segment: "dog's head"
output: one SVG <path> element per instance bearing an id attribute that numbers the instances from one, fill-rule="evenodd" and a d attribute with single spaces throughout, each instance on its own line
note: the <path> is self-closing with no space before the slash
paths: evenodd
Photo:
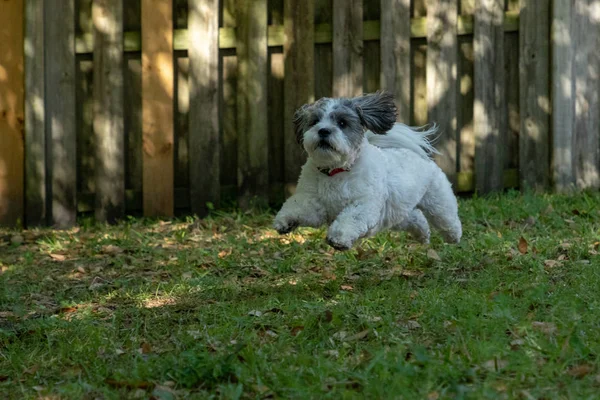
<path id="1" fill-rule="evenodd" d="M 365 131 L 369 130 L 377 134 L 384 134 L 391 129 L 396 121 L 397 110 L 391 94 L 384 92 L 379 92 L 354 98 L 323 98 L 314 103 L 305 105 L 295 112 L 294 119 L 295 132 L 299 142 L 319 167 L 341 167 L 353 162 L 359 152 L 362 145 Z"/>

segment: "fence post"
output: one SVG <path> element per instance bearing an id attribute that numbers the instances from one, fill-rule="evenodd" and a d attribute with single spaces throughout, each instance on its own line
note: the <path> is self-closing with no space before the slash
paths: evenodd
<path id="1" fill-rule="evenodd" d="M 76 87 L 74 28 L 74 0 L 46 0 L 44 9 L 45 17 L 44 27 L 45 31 L 45 66 L 46 70 L 45 97 L 48 148 L 51 209 L 51 223 L 58 228 L 68 228 L 76 223 L 77 206 L 76 197 L 77 184 L 76 105 L 75 97 Z"/>
<path id="2" fill-rule="evenodd" d="M 25 40 L 24 44 L 25 52 L 25 185 L 25 221 L 27 226 L 36 226 L 48 224 L 47 213 L 46 166 L 45 109 L 44 104 L 45 93 L 44 82 L 45 67 L 44 52 L 44 0 L 26 0 L 25 7 Z"/>
<path id="3" fill-rule="evenodd" d="M 143 202 L 144 216 L 172 216 L 174 211 L 174 88 L 173 45 L 173 0 L 156 1 L 142 0 L 141 6 L 142 40 L 142 104 L 143 134 Z"/>
<path id="4" fill-rule="evenodd" d="M 23 214 L 24 193 L 23 182 L 23 154 L 24 150 L 23 135 L 24 109 L 23 110 L 24 85 L 23 66 L 24 62 L 23 33 L 24 8 L 22 0 L 3 2 L 0 17 L 0 136 L 1 140 L 0 151 L 0 225 L 13 225 L 22 220 Z"/>
<path id="5" fill-rule="evenodd" d="M 574 56 L 573 70 L 575 86 L 575 117 L 573 131 L 573 149 L 575 180 L 578 188 L 600 188 L 600 101 L 599 97 L 600 87 L 599 83 L 600 71 L 600 6 L 597 1 L 581 0 L 575 0 L 573 12 L 573 39 L 575 51 Z"/>
<path id="6" fill-rule="evenodd" d="M 350 97 L 363 95 L 363 0 L 333 0 L 333 97 Z"/>
<path id="7" fill-rule="evenodd" d="M 428 121 L 439 125 L 439 137 L 436 143 L 436 148 L 442 153 L 436 157 L 436 161 L 452 183 L 456 183 L 457 167 L 457 103 L 458 99 L 457 80 L 458 45 L 457 28 L 458 6 L 456 0 L 427 0 L 427 44 L 426 75 L 428 114 Z"/>
<path id="8" fill-rule="evenodd" d="M 94 107 L 93 128 L 96 144 L 96 157 L 95 182 L 96 196 L 95 215 L 97 220 L 105 222 L 114 222 L 119 218 L 123 217 L 125 209 L 125 171 L 124 110 L 123 19 L 123 0 L 94 0 L 92 7 L 92 16 L 94 28 L 94 70 L 93 97 Z"/>
<path id="9" fill-rule="evenodd" d="M 380 37 L 381 53 L 381 88 L 388 91 L 394 95 L 398 111 L 398 120 L 409 125 L 410 120 L 411 63 L 410 30 L 411 17 L 410 12 L 410 0 L 381 0 L 381 33 Z"/>
<path id="10" fill-rule="evenodd" d="M 237 107 L 238 147 L 238 190 L 240 207 L 248 208 L 254 199 L 260 203 L 266 203 L 268 196 L 268 137 L 267 114 L 267 4 L 267 0 L 239 0 L 237 4 L 237 46 L 238 64 Z"/>
<path id="11" fill-rule="evenodd" d="M 293 0 L 286 0 L 284 4 L 284 27 L 285 31 L 284 54 L 285 59 L 284 88 L 284 120 L 285 180 L 288 195 L 292 192 L 300 173 L 300 169 L 304 161 L 304 151 L 297 142 L 293 125 L 293 117 L 296 110 L 304 104 L 314 101 L 315 72 L 314 67 L 314 13 L 315 9 L 313 0 L 300 2 Z"/>
<path id="12" fill-rule="evenodd" d="M 190 99 L 189 124 L 189 159 L 190 197 L 191 211 L 200 216 L 204 216 L 208 213 L 207 202 L 218 204 L 220 196 L 220 156 L 219 127 L 219 20 L 219 0 L 189 0 L 188 21 L 188 42 Z"/>
<path id="13" fill-rule="evenodd" d="M 475 83 L 474 126 L 476 140 L 475 163 L 475 170 L 476 190 L 481 193 L 502 190 L 504 185 L 503 178 L 504 151 L 503 150 L 507 116 L 507 105 L 505 93 L 504 52 L 504 23 L 503 0 L 479 0 L 476 4 L 474 31 L 474 51 L 475 55 L 474 66 Z"/>
<path id="14" fill-rule="evenodd" d="M 550 165 L 549 152 L 550 126 L 549 122 L 550 106 L 549 69 L 550 64 L 549 41 L 549 31 L 550 5 L 548 1 L 530 0 L 521 0 L 519 31 L 519 67 L 520 119 L 519 165 L 521 188 L 547 189 L 550 177 L 549 170 Z"/>

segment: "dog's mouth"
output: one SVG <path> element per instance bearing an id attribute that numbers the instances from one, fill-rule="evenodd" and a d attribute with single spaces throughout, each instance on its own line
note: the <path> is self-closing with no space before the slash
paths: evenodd
<path id="1" fill-rule="evenodd" d="M 325 140 L 320 140 L 317 145 L 317 148 L 323 150 L 334 150 L 333 146 L 327 141 Z"/>

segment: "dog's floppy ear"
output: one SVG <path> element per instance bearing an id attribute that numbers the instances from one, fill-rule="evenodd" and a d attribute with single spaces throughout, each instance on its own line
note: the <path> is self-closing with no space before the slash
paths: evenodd
<path id="1" fill-rule="evenodd" d="M 297 110 L 294 115 L 293 121 L 294 129 L 296 137 L 298 143 L 301 144 L 303 140 L 304 133 L 308 128 L 312 114 L 311 110 L 312 108 L 312 104 L 305 104 Z"/>
<path id="2" fill-rule="evenodd" d="M 393 97 L 389 92 L 379 91 L 378 92 L 355 98 L 352 100 L 356 110 L 364 127 L 377 134 L 384 134 L 392 128 L 396 121 L 397 113 L 397 109 L 395 105 Z"/>

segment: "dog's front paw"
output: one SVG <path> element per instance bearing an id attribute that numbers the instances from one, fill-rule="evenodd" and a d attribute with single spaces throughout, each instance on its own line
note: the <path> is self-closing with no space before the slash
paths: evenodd
<path id="1" fill-rule="evenodd" d="M 291 232 L 296 229 L 299 225 L 298 221 L 292 218 L 284 217 L 280 217 L 275 219 L 273 226 L 276 231 L 280 234 L 286 234 Z"/>
<path id="2" fill-rule="evenodd" d="M 340 251 L 344 251 L 348 250 L 352 247 L 352 243 L 348 243 L 340 242 L 335 239 L 333 239 L 328 236 L 326 240 L 329 245 L 335 249 Z"/>
<path id="3" fill-rule="evenodd" d="M 334 223 L 328 232 L 327 237 L 327 243 L 335 249 L 343 251 L 348 250 L 352 247 L 357 238 L 352 235 L 348 232 L 346 232 Z"/>

